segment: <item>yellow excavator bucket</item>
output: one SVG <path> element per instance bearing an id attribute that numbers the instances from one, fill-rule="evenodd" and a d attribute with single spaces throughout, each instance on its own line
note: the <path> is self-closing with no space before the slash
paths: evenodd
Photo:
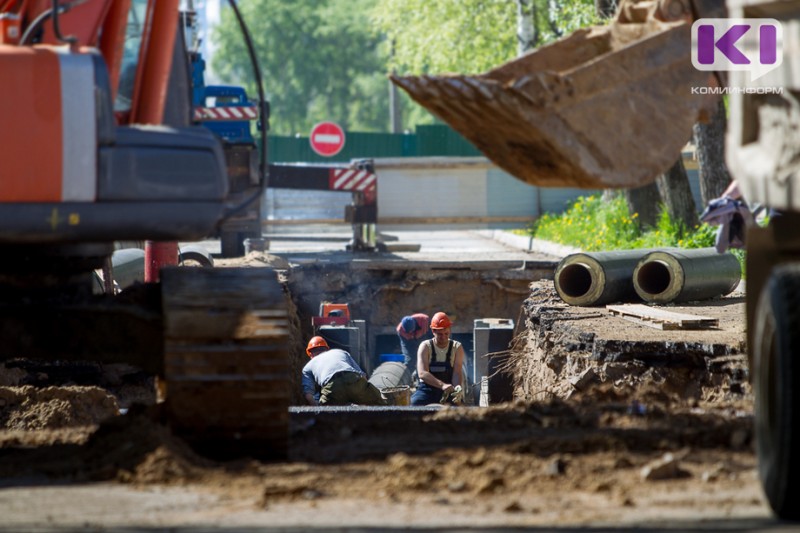
<path id="1" fill-rule="evenodd" d="M 654 13 L 621 12 L 608 26 L 580 30 L 559 41 L 543 47 L 484 74 L 392 77 L 412 98 L 463 135 L 497 165 L 524 182 L 545 187 L 610 188 L 638 187 L 650 182 L 673 165 L 691 136 L 693 124 L 700 118 L 710 116 L 717 99 L 706 88 L 719 86 L 714 74 L 694 69 L 691 59 L 691 15 L 669 22 L 654 18 Z"/>

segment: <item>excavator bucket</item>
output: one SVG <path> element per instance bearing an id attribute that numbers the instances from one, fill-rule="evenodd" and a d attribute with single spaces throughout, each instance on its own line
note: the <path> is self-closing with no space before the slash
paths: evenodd
<path id="1" fill-rule="evenodd" d="M 652 10 L 646 14 L 622 11 L 610 25 L 582 30 L 481 75 L 459 75 L 391 77 L 393 82 L 407 91 L 413 99 L 461 133 L 498 166 L 523 181 L 540 186 L 596 189 L 639 187 L 650 182 L 673 165 L 691 136 L 693 124 L 704 117 L 710 117 L 717 99 L 708 88 L 719 86 L 714 74 L 694 69 L 691 59 L 691 15 L 683 13 L 678 21 L 658 20 Z"/>

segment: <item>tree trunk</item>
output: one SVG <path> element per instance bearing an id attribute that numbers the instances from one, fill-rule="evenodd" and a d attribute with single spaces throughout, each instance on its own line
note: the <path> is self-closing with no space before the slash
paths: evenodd
<path id="1" fill-rule="evenodd" d="M 699 223 L 696 207 L 682 158 L 679 158 L 667 172 L 657 178 L 656 182 L 666 209 L 672 221 L 683 224 L 684 229 L 690 230 L 696 227 Z"/>
<path id="2" fill-rule="evenodd" d="M 727 119 L 725 111 L 724 102 L 720 98 L 716 111 L 708 123 L 695 123 L 693 130 L 699 169 L 699 181 L 702 204 L 707 205 L 710 200 L 720 197 L 730 182 L 731 178 L 726 165 L 724 156 L 725 132 Z"/>
<path id="3" fill-rule="evenodd" d="M 535 21 L 535 9 L 534 0 L 517 0 L 517 24 L 518 56 L 521 56 L 534 48 L 537 40 Z"/>
<path id="4" fill-rule="evenodd" d="M 625 189 L 625 196 L 630 214 L 638 213 L 638 223 L 641 228 L 655 226 L 658 216 L 660 200 L 658 188 L 655 183 L 651 183 L 642 187 L 629 189 Z"/>
<path id="5" fill-rule="evenodd" d="M 650 191 L 631 192 L 633 190 L 605 189 L 602 195 L 602 200 L 607 203 L 620 194 L 624 194 L 626 199 L 630 214 L 637 213 L 637 208 L 642 206 L 647 212 L 643 215 L 655 221 L 655 214 L 651 218 L 650 208 L 645 207 L 646 201 L 639 202 L 638 198 L 643 195 L 648 196 Z M 617 0 L 595 0 L 595 9 L 597 16 L 603 19 L 608 19 L 614 16 L 617 4 Z M 639 213 L 639 220 L 638 222 L 640 227 L 647 224 L 642 222 L 643 213 Z"/>
<path id="6" fill-rule="evenodd" d="M 601 196 L 601 200 L 607 203 L 612 201 L 619 196 L 625 191 L 621 189 L 604 189 Z"/>
<path id="7" fill-rule="evenodd" d="M 595 8 L 597 15 L 601 18 L 605 19 L 613 17 L 615 13 L 617 6 L 617 0 L 594 0 Z"/>

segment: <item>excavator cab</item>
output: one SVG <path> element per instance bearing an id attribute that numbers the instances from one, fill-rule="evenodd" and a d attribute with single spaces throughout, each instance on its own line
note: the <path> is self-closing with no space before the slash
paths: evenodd
<path id="1" fill-rule="evenodd" d="M 188 126 L 179 128 L 150 125 L 116 125 L 112 108 L 110 85 L 105 65 L 97 53 L 65 54 L 61 50 L 46 46 L 27 48 L 3 46 L 0 50 L 0 70 L 14 82 L 0 85 L 0 114 L 10 119 L 0 147 L 0 158 L 3 162 L 4 185 L 0 191 L 0 217 L 7 222 L 0 237 L 3 242 L 56 242 L 138 240 L 147 238 L 160 240 L 197 239 L 209 234 L 222 216 L 222 204 L 227 192 L 225 161 L 220 145 L 206 128 Z"/>
<path id="2" fill-rule="evenodd" d="M 0 45 L 0 70 L 5 81 L 0 86 L 0 113 L 4 118 L 0 156 L 3 163 L 3 186 L 0 190 L 0 216 L 5 222 L 0 242 L 19 243 L 110 242 L 116 240 L 196 240 L 210 234 L 221 218 L 228 189 L 224 154 L 218 141 L 206 128 L 190 125 L 188 96 L 184 103 L 186 121 L 174 120 L 171 126 L 164 125 L 162 116 L 170 98 L 162 99 L 160 112 L 144 105 L 154 99 L 142 87 L 136 96 L 130 93 L 147 81 L 121 84 L 109 76 L 109 69 L 119 73 L 90 39 L 84 43 L 69 34 L 69 44 L 50 44 L 45 24 L 39 32 L 27 26 L 19 43 Z M 139 70 L 139 78 L 148 75 L 152 59 L 137 61 L 141 37 L 132 38 L 131 28 L 145 30 L 142 24 L 125 24 L 127 69 L 123 73 Z M 177 61 L 161 82 L 165 94 L 182 67 Z M 64 18 L 65 28 L 69 28 L 70 16 L 51 9 L 50 19 Z M 130 12 L 132 21 L 147 3 L 134 1 Z M 151 44 L 172 47 L 180 44 L 157 43 L 153 34 Z"/>

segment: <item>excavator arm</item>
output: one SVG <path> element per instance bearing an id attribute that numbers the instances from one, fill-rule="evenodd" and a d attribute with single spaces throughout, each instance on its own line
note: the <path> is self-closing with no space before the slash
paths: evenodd
<path id="1" fill-rule="evenodd" d="M 712 94 L 692 94 L 692 87 L 718 87 L 716 74 L 694 69 L 691 59 L 691 25 L 696 18 L 724 16 L 724 3 L 705 0 L 623 0 L 614 19 L 608 25 L 581 30 L 481 75 L 392 76 L 392 81 L 405 90 L 413 99 L 457 130 L 497 165 L 523 181 L 537 186 L 585 188 L 589 189 L 637 187 L 651 182 L 674 163 L 690 138 L 693 124 L 713 114 L 717 97 Z"/>

